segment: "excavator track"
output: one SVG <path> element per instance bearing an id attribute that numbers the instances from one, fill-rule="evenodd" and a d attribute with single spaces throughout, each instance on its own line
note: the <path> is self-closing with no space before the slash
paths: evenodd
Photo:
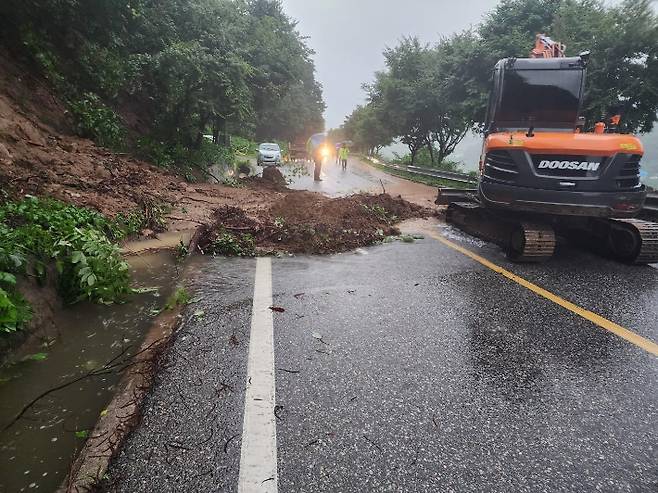
<path id="1" fill-rule="evenodd" d="M 448 207 L 446 214 L 446 222 L 471 235 L 495 243 L 505 251 L 508 258 L 515 262 L 542 262 L 551 258 L 555 250 L 556 242 L 555 232 L 550 225 L 535 221 L 529 221 L 500 215 L 473 202 L 451 202 Z"/>
<path id="2" fill-rule="evenodd" d="M 658 223 L 651 222 L 637 219 L 611 219 L 607 221 L 609 223 L 608 242 L 609 248 L 616 259 L 626 263 L 643 264 L 658 263 Z"/>
<path id="3" fill-rule="evenodd" d="M 521 222 L 518 228 L 511 234 L 509 249 L 507 249 L 507 257 L 516 262 L 542 262 L 547 260 L 553 256 L 556 244 L 556 238 L 554 230 L 550 225 L 539 223 L 525 222 Z"/>

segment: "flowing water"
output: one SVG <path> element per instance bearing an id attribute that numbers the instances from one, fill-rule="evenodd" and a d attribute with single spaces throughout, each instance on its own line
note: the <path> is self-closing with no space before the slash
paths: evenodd
<path id="1" fill-rule="evenodd" d="M 178 277 L 178 267 L 171 253 L 156 253 L 130 259 L 135 286 L 158 287 L 156 292 L 134 295 L 128 303 L 109 306 L 87 303 L 81 303 L 56 315 L 56 322 L 59 334 L 51 340 L 31 342 L 27 358 L 0 370 L 0 429 L 4 428 L 33 399 L 46 391 L 70 381 L 102 366 L 125 350 L 124 358 L 136 351 L 153 319 L 154 310 L 161 308 L 172 291 Z M 38 491 L 53 491 L 61 484 L 75 455 L 83 444 L 85 433 L 93 428 L 98 418 L 113 396 L 121 374 L 111 373 L 83 379 L 77 383 L 51 393 L 41 399 L 7 430 L 0 432 L 0 492 Z"/>

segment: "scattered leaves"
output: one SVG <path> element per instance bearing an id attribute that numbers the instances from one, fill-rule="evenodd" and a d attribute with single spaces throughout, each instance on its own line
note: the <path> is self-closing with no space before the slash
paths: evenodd
<path id="1" fill-rule="evenodd" d="M 47 353 L 39 352 L 41 353 L 36 353 L 28 355 L 26 355 L 23 359 L 23 361 L 42 361 L 46 359 L 47 359 L 48 355 Z"/>

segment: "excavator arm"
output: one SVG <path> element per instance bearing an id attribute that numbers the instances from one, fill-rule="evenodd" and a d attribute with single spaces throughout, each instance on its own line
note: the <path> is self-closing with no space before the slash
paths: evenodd
<path id="1" fill-rule="evenodd" d="M 560 42 L 555 41 L 545 34 L 537 34 L 536 36 L 534 48 L 530 51 L 530 58 L 561 58 L 565 57 L 566 45 Z"/>

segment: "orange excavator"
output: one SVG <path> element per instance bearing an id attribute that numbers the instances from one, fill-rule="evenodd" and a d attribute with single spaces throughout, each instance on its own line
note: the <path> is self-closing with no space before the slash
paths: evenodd
<path id="1" fill-rule="evenodd" d="M 635 219 L 646 199 L 646 188 L 640 181 L 640 161 L 643 155 L 642 143 L 634 136 L 617 132 L 621 115 L 612 115 L 607 122 L 597 122 L 591 132 L 584 131 L 585 120 L 580 114 L 584 97 L 586 72 L 590 52 L 585 52 L 576 57 L 566 57 L 564 45 L 543 34 L 538 34 L 529 58 L 505 58 L 496 63 L 493 73 L 493 82 L 484 129 L 485 134 L 477 189 L 460 196 L 440 188 L 437 204 L 448 204 L 447 221 L 468 233 L 498 244 L 512 261 L 537 262 L 550 258 L 554 253 L 557 236 L 568 238 L 583 246 L 625 262 L 642 264 L 658 262 L 658 224 Z"/>

